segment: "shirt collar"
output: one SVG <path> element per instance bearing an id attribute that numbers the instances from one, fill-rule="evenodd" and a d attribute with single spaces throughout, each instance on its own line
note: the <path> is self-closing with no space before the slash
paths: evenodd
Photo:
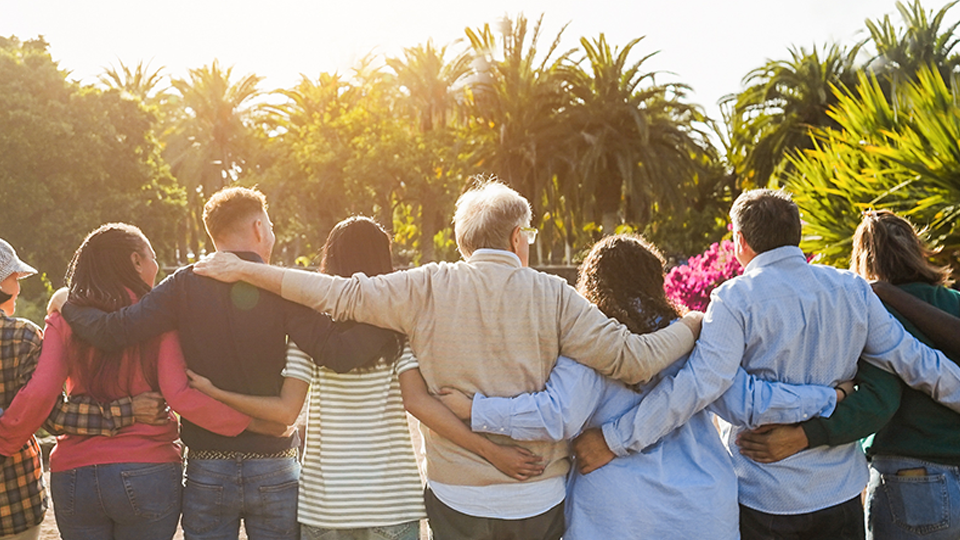
<path id="1" fill-rule="evenodd" d="M 806 262 L 806 258 L 802 251 L 798 246 L 782 246 L 759 254 L 752 260 L 748 264 L 744 271 L 746 273 L 754 269 L 773 265 L 783 260 L 795 258 L 800 258 L 802 262 Z"/>
<path id="2" fill-rule="evenodd" d="M 499 249 L 482 248 L 474 251 L 472 255 L 466 261 L 472 263 L 484 261 L 505 263 L 517 267 L 522 267 L 522 263 L 519 257 L 514 253 L 510 251 Z"/>

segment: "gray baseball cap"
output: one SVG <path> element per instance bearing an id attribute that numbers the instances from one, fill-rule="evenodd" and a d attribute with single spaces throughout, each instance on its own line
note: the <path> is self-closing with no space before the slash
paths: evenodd
<path id="1" fill-rule="evenodd" d="M 19 259 L 14 248 L 9 243 L 0 238 L 0 281 L 4 280 L 12 274 L 20 274 L 20 278 L 26 277 L 37 273 L 37 270 L 23 262 Z"/>

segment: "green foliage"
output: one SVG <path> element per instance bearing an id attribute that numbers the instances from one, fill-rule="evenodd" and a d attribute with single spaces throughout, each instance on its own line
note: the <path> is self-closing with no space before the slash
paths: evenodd
<path id="1" fill-rule="evenodd" d="M 118 91 L 104 91 L 70 82 L 50 57 L 43 39 L 22 42 L 13 37 L 0 39 L 0 200 L 4 200 L 4 211 L 0 217 L 0 231 L 26 261 L 52 277 L 57 286 L 73 252 L 87 232 L 107 221 L 127 221 L 141 226 L 148 235 L 157 239 L 156 250 L 165 256 L 173 250 L 166 241 L 182 195 L 159 156 L 159 148 L 152 132 L 153 115 L 136 100 L 125 99 Z M 27 297 L 38 295 L 39 279 L 24 282 Z"/>
<path id="2" fill-rule="evenodd" d="M 834 125 L 826 112 L 838 101 L 834 89 L 853 86 L 857 75 L 854 62 L 862 44 L 846 49 L 834 44 L 823 47 L 823 55 L 816 45 L 811 50 L 790 48 L 790 60 L 768 61 L 765 65 L 752 71 L 744 78 L 745 90 L 738 94 L 726 98 L 725 103 L 729 108 L 725 118 L 730 135 L 728 158 L 735 170 L 739 185 L 743 187 L 764 187 L 789 173 L 789 163 L 785 158 L 792 152 L 810 147 L 810 133 L 812 129 Z"/>
<path id="3" fill-rule="evenodd" d="M 838 107 L 830 113 L 840 127 L 818 131 L 814 149 L 791 159 L 797 171 L 788 180 L 806 224 L 803 248 L 820 254 L 827 261 L 844 265 L 849 254 L 852 235 L 863 211 L 872 208 L 886 208 L 911 218 L 916 223 L 929 225 L 932 245 L 951 251 L 960 248 L 960 239 L 956 226 L 960 213 L 960 150 L 960 108 L 957 104 L 957 88 L 948 88 L 936 68 L 928 67 L 916 72 L 916 81 L 899 87 L 895 95 L 888 97 L 876 77 L 861 76 L 856 90 L 842 93 Z"/>

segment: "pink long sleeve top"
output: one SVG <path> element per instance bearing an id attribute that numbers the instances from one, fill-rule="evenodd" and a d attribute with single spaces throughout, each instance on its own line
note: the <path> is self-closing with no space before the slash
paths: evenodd
<path id="1" fill-rule="evenodd" d="M 42 424 L 50 413 L 65 383 L 68 394 L 83 394 L 85 390 L 76 377 L 71 377 L 67 354 L 73 346 L 72 330 L 57 312 L 47 317 L 42 350 L 34 376 L 20 391 L 0 418 L 0 453 L 9 454 L 17 451 Z M 167 424 L 160 426 L 137 423 L 123 429 L 114 437 L 96 436 L 61 435 L 50 457 L 51 470 L 57 472 L 95 464 L 118 463 L 156 463 L 181 461 L 181 449 L 178 440 L 178 423 L 171 411 Z M 246 429 L 251 418 L 189 387 L 185 371 L 186 367 L 176 332 L 167 332 L 160 337 L 157 367 L 160 391 L 171 408 L 201 427 L 225 436 L 235 436 Z M 125 395 L 135 395 L 152 390 L 143 375 L 140 365 L 138 347 L 123 350 L 120 379 L 131 381 Z"/>

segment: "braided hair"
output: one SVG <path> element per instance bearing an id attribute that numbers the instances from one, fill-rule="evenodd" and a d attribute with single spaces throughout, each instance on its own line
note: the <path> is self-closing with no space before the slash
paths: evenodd
<path id="1" fill-rule="evenodd" d="M 582 295 L 597 306 L 606 315 L 617 320 L 629 328 L 632 332 L 640 334 L 652 332 L 665 327 L 680 314 L 678 309 L 666 296 L 664 290 L 664 259 L 657 248 L 638 235 L 616 235 L 606 237 L 595 244 L 580 267 L 577 288 Z"/>
<path id="2" fill-rule="evenodd" d="M 66 274 L 66 282 L 69 289 L 69 302 L 80 307 L 92 307 L 109 313 L 131 304 L 149 291 L 152 287 L 142 280 L 131 259 L 131 254 L 148 248 L 148 241 L 137 227 L 122 223 L 110 223 L 97 228 L 86 237 L 73 256 Z M 96 349 L 74 335 L 70 358 L 71 375 L 79 380 L 89 395 L 100 401 L 109 401 L 128 392 L 133 374 L 129 372 L 127 381 L 120 381 L 121 359 L 125 351 L 108 353 Z M 155 339 L 135 347 L 139 357 L 143 375 L 152 389 L 157 390 L 157 359 L 159 340 Z"/>

